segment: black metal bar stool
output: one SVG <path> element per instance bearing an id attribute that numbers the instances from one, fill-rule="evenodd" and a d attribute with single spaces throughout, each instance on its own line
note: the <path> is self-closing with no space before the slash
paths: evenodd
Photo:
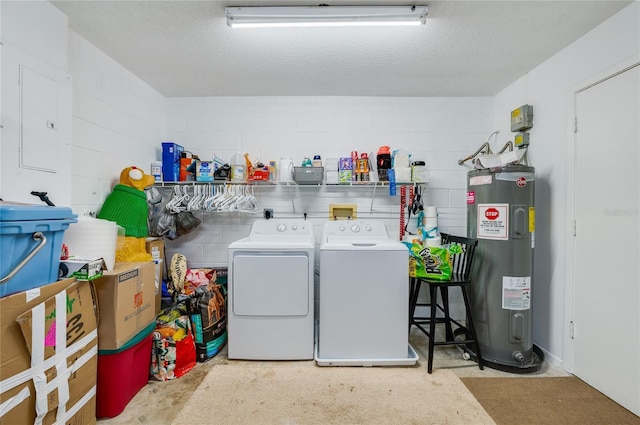
<path id="1" fill-rule="evenodd" d="M 475 352 L 479 368 L 483 371 L 483 362 L 471 313 L 467 288 L 472 282 L 470 275 L 473 260 L 478 241 L 474 239 L 446 234 L 442 233 L 442 244 L 454 244 L 460 246 L 459 253 L 450 255 L 451 269 L 451 279 L 446 281 L 412 277 L 410 281 L 410 309 L 409 328 L 414 325 L 429 337 L 428 360 L 428 373 L 432 373 L 432 369 L 434 349 L 435 345 L 458 345 L 475 344 Z M 449 306 L 449 291 L 450 287 L 460 287 L 463 296 L 466 314 L 466 325 L 450 317 Z M 429 286 L 430 299 L 428 303 L 418 303 L 419 292 L 423 282 Z M 445 341 L 435 341 L 435 325 L 439 323 L 445 325 Z M 430 306 L 430 317 L 420 317 L 415 315 L 417 306 Z M 452 324 L 462 330 L 466 339 L 455 339 Z M 439 288 L 443 304 L 437 304 L 437 294 Z M 443 312 L 443 317 L 436 317 L 437 309 Z M 424 328 L 428 323 L 429 329 Z"/>

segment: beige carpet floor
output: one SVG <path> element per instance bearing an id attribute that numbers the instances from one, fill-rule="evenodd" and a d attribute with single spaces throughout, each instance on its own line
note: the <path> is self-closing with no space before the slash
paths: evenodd
<path id="1" fill-rule="evenodd" d="M 172 425 L 293 424 L 315 425 L 338 424 L 398 424 L 443 425 L 468 424 L 479 425 L 495 423 L 454 373 L 447 370 L 435 370 L 432 375 L 427 374 L 424 368 L 412 367 L 394 367 L 384 368 L 297 366 L 273 364 L 249 364 L 243 363 L 216 364 L 191 396 L 174 420 Z"/>
<path id="2" fill-rule="evenodd" d="M 507 378 L 462 378 L 462 380 L 498 425 L 640 425 L 640 418 L 576 377 L 518 378 L 505 377 Z"/>

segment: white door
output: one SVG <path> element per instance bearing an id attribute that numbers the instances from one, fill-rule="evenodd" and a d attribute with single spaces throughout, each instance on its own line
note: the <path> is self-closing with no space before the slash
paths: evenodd
<path id="1" fill-rule="evenodd" d="M 577 93 L 575 101 L 577 128 L 575 143 L 575 206 L 576 233 L 574 241 L 574 305 L 573 374 L 636 414 L 640 415 L 640 214 L 640 156 L 639 152 L 640 136 L 639 128 L 640 116 L 640 63 Z"/>

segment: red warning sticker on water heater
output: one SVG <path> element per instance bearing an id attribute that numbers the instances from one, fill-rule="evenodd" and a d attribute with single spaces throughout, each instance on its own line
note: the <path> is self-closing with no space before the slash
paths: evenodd
<path id="1" fill-rule="evenodd" d="M 468 191 L 467 194 L 466 198 L 467 204 L 475 204 L 475 192 L 471 191 Z"/>
<path id="2" fill-rule="evenodd" d="M 521 176 L 517 178 L 516 181 L 517 186 L 522 187 L 524 187 L 527 183 L 527 181 L 525 177 Z"/>
<path id="3" fill-rule="evenodd" d="M 477 215 L 477 238 L 482 239 L 508 240 L 509 208 L 509 204 L 478 204 Z"/>

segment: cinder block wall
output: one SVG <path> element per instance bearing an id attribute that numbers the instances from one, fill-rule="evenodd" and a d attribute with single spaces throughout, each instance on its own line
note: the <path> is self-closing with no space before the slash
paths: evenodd
<path id="1" fill-rule="evenodd" d="M 323 159 L 350 156 L 351 150 L 375 155 L 380 146 L 388 145 L 393 149 L 404 149 L 412 153 L 412 160 L 424 160 L 431 168 L 431 181 L 424 191 L 424 204 L 438 207 L 440 229 L 456 234 L 466 234 L 466 167 L 457 165 L 457 161 L 476 150 L 493 130 L 492 97 L 434 98 L 358 97 L 199 97 L 199 98 L 167 98 L 167 140 L 174 141 L 202 159 L 212 159 L 214 155 L 230 162 L 234 152 L 248 153 L 252 161 L 279 161 L 281 157 L 292 157 L 295 165 L 300 165 L 305 156 L 321 155 Z M 302 217 L 305 212 L 315 227 L 317 241 L 319 245 L 323 225 L 328 220 L 330 203 L 356 203 L 358 218 L 384 221 L 392 237 L 399 237 L 400 195 L 391 197 L 387 188 L 326 186 L 316 187 L 257 185 L 253 190 L 262 207 L 274 209 L 275 217 Z M 248 235 L 252 222 L 263 214 L 195 212 L 202 224 L 191 233 L 173 241 L 167 241 L 167 259 L 177 252 L 184 254 L 192 267 L 223 266 L 227 264 L 227 248 L 230 243 Z"/>

